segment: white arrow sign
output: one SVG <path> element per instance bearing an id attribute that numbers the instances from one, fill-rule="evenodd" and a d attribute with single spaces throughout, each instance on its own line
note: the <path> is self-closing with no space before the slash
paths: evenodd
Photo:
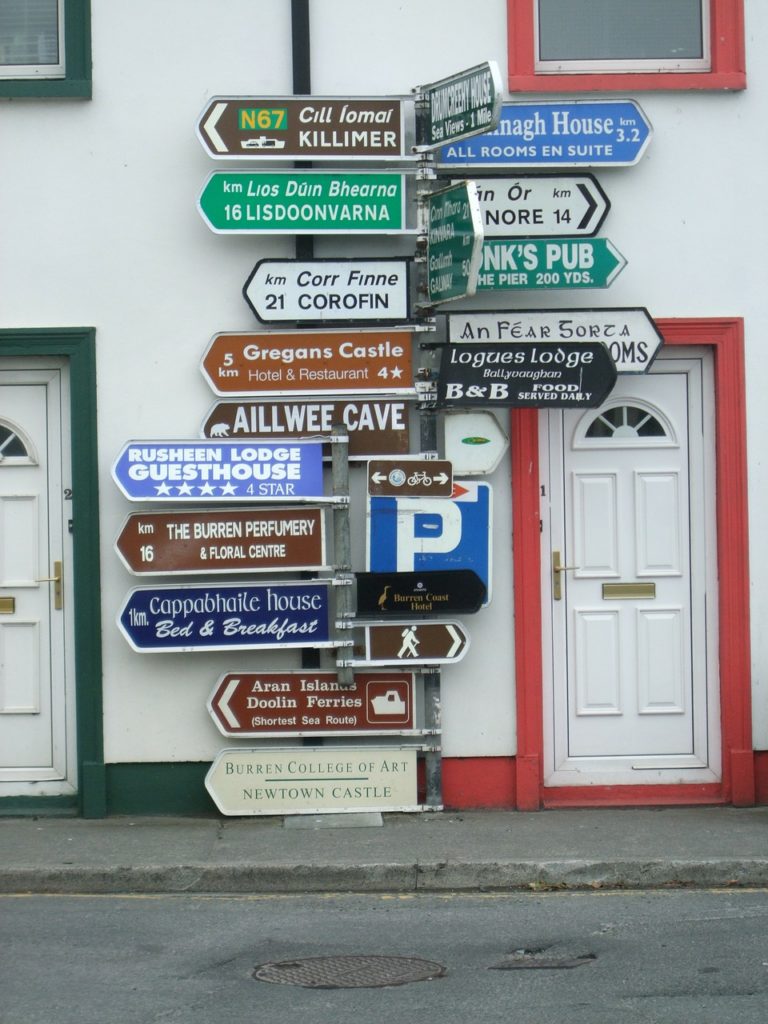
<path id="1" fill-rule="evenodd" d="M 455 313 L 448 316 L 448 338 L 454 342 L 497 342 L 501 341 L 543 343 L 601 342 L 606 345 L 618 371 L 622 373 L 642 373 L 648 370 L 664 340 L 647 310 L 642 308 L 563 309 L 545 310 L 513 310 L 478 313 Z"/>
<path id="2" fill-rule="evenodd" d="M 264 323 L 273 323 L 303 321 L 312 323 L 349 322 L 406 323 L 409 319 L 409 263 L 405 259 L 321 259 L 305 261 L 266 259 L 257 264 L 244 286 L 242 294 L 258 319 Z"/>
<path id="3" fill-rule="evenodd" d="M 594 236 L 601 226 L 610 207 L 610 202 L 594 176 L 586 173 L 577 175 L 520 175 L 513 177 L 485 177 L 476 179 L 484 232 L 485 237 L 555 237 Z"/>

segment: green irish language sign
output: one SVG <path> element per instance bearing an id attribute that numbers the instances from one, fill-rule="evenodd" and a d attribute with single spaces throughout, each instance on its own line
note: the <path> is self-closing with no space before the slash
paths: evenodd
<path id="1" fill-rule="evenodd" d="M 482 251 L 483 229 L 475 181 L 465 181 L 431 194 L 427 200 L 427 294 L 431 304 L 472 295 L 476 289 L 477 275 Z"/>
<path id="2" fill-rule="evenodd" d="M 626 264 L 626 260 L 606 238 L 582 239 L 553 238 L 538 240 L 486 240 L 483 246 L 482 263 L 478 279 L 478 291 L 518 289 L 563 288 L 587 288 L 608 287 Z"/>
<path id="3" fill-rule="evenodd" d="M 209 177 L 199 198 L 198 208 L 211 229 L 219 233 L 283 233 L 292 234 L 405 233 L 405 175 L 396 173 L 356 173 L 325 171 L 292 171 L 215 171 Z"/>

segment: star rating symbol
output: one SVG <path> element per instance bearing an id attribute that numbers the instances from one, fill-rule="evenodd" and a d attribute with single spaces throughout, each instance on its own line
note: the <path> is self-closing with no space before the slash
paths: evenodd
<path id="1" fill-rule="evenodd" d="M 162 483 L 156 485 L 155 489 L 158 496 L 167 496 L 171 495 L 171 490 L 167 483 Z"/>
<path id="2" fill-rule="evenodd" d="M 206 496 L 210 496 L 214 495 L 215 491 L 211 484 L 206 482 L 206 483 L 199 487 L 200 494 Z"/>
<path id="3" fill-rule="evenodd" d="M 183 483 L 177 487 L 178 495 L 192 495 L 192 487 L 188 483 Z"/>
<path id="4" fill-rule="evenodd" d="M 398 379 L 402 377 L 403 371 L 399 366 L 395 366 L 391 371 L 391 375 L 393 379 Z"/>
<path id="5" fill-rule="evenodd" d="M 227 496 L 237 494 L 236 489 L 230 481 L 221 487 L 221 492 L 222 496 L 228 495 Z"/>

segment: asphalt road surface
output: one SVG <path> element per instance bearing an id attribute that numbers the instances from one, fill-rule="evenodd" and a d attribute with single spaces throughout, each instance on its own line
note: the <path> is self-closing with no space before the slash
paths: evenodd
<path id="1" fill-rule="evenodd" d="M 768 1018 L 768 894 L 767 890 L 559 893 L 512 895 L 377 896 L 344 894 L 323 896 L 0 896 L 0 1021 L 4 1024 L 284 1024 L 382 1024 L 425 1021 L 452 1024 L 763 1024 Z M 369 987 L 304 987 L 298 981 L 335 986 L 363 982 Z M 413 975 L 430 979 L 392 984 Z M 274 982 L 255 979 L 257 968 Z"/>

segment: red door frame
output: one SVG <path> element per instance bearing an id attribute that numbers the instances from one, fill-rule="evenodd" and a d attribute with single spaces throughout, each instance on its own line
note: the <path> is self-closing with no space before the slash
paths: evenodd
<path id="1" fill-rule="evenodd" d="M 716 511 L 719 600 L 720 704 L 722 740 L 722 783 L 701 785 L 572 787 L 545 788 L 543 784 L 542 638 L 539 451 L 538 414 L 537 410 L 512 410 L 510 427 L 512 471 L 516 698 L 517 710 L 516 805 L 519 810 L 534 810 L 543 806 L 726 803 L 745 807 L 755 803 L 755 769 L 752 749 L 746 432 L 743 326 L 742 318 L 714 319 L 677 318 L 656 321 L 667 346 L 708 346 L 713 350 L 716 426 Z"/>

